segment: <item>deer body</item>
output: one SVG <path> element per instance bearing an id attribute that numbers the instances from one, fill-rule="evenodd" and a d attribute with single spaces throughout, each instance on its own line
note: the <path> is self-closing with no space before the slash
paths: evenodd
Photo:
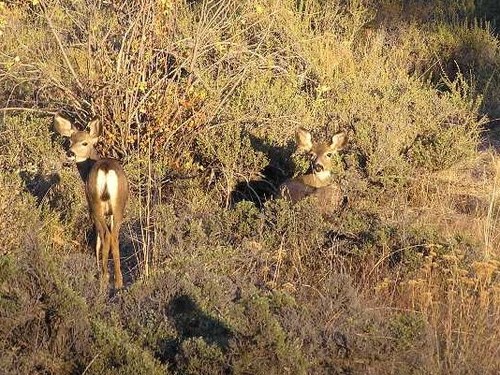
<path id="1" fill-rule="evenodd" d="M 300 176 L 286 180 L 279 188 L 280 196 L 288 199 L 294 203 L 308 196 L 315 196 L 321 205 L 320 207 L 323 212 L 328 212 L 339 206 L 343 199 L 343 195 L 339 185 L 335 182 L 331 171 L 334 154 L 343 149 L 347 143 L 347 137 L 345 133 L 339 133 L 332 137 L 331 142 L 323 143 L 313 143 L 311 134 L 303 128 L 299 128 L 296 132 L 297 151 L 307 153 L 310 157 L 310 172 Z"/>
<path id="2" fill-rule="evenodd" d="M 119 241 L 119 231 L 123 220 L 125 208 L 129 193 L 128 180 L 120 163 L 114 159 L 105 158 L 101 159 L 95 151 L 94 146 L 102 130 L 98 120 L 94 120 L 89 123 L 90 132 L 79 131 L 67 120 L 56 114 L 54 118 L 54 128 L 60 134 L 70 139 L 70 146 L 67 153 L 68 159 L 75 161 L 81 177 L 85 184 L 85 192 L 90 215 L 95 227 L 97 236 L 96 241 L 96 258 L 98 263 L 102 252 L 102 274 L 103 280 L 106 285 L 109 279 L 108 264 L 109 253 L 111 249 L 114 265 L 114 282 L 115 288 L 120 288 L 124 285 L 120 264 Z"/>

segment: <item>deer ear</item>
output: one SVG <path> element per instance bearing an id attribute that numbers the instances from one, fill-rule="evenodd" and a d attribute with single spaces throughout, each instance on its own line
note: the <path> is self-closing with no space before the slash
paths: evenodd
<path id="1" fill-rule="evenodd" d="M 312 138 L 311 133 L 303 128 L 298 128 L 296 131 L 296 136 L 297 150 L 306 152 L 311 150 L 312 148 Z"/>
<path id="2" fill-rule="evenodd" d="M 337 134 L 332 137 L 332 142 L 330 146 L 330 148 L 336 150 L 334 151 L 339 151 L 343 149 L 344 149 L 347 144 L 348 140 L 347 134 L 343 132 Z"/>
<path id="3" fill-rule="evenodd" d="M 102 126 L 98 118 L 95 118 L 88 123 L 88 127 L 90 128 L 90 136 L 93 138 L 98 138 L 101 134 L 102 130 Z"/>
<path id="4" fill-rule="evenodd" d="M 70 121 L 64 118 L 58 114 L 57 113 L 54 117 L 53 122 L 53 127 L 55 131 L 61 135 L 66 137 L 70 137 L 73 133 L 77 131 L 77 130 Z"/>

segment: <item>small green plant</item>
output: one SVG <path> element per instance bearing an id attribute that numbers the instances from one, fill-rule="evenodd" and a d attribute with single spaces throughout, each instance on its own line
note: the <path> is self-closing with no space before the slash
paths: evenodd
<path id="1" fill-rule="evenodd" d="M 409 314 L 399 314 L 392 318 L 389 325 L 389 330 L 393 337 L 397 346 L 404 348 L 412 347 L 419 344 L 419 341 L 424 334 L 425 322 L 423 321 L 421 316 Z"/>
<path id="2" fill-rule="evenodd" d="M 179 369 L 186 374 L 210 374 L 223 373 L 228 366 L 225 364 L 226 360 L 223 354 L 218 346 L 214 344 L 211 345 L 206 343 L 200 336 L 199 338 L 191 338 L 184 341 L 181 346 L 180 352 L 176 358 L 176 362 Z"/>

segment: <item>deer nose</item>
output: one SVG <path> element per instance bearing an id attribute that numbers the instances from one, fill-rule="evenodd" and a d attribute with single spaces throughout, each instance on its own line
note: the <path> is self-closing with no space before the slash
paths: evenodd
<path id="1" fill-rule="evenodd" d="M 314 171 L 316 172 L 320 172 L 324 170 L 324 169 L 323 165 L 319 164 L 320 163 L 315 163 L 313 166 Z"/>
<path id="2" fill-rule="evenodd" d="M 71 158 L 75 157 L 75 153 L 71 150 L 69 150 L 66 152 L 66 156 L 69 158 Z"/>

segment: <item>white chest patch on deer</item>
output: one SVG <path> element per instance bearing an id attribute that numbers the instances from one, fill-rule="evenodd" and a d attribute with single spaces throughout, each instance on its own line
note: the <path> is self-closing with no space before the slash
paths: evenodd
<path id="1" fill-rule="evenodd" d="M 317 172 L 314 174 L 317 179 L 322 182 L 327 182 L 331 177 L 331 172 L 329 171 L 320 171 L 322 172 Z"/>
<path id="2" fill-rule="evenodd" d="M 118 195 L 118 177 L 115 171 L 111 170 L 107 171 L 103 170 L 98 170 L 97 174 L 96 183 L 97 187 L 98 195 L 101 200 L 102 209 L 105 215 L 113 215 L 113 207 L 115 206 Z"/>

